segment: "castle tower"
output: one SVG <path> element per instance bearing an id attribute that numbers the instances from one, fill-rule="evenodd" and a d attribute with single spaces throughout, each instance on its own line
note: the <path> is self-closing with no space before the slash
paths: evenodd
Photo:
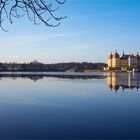
<path id="1" fill-rule="evenodd" d="M 118 53 L 117 54 L 117 50 L 113 55 L 112 60 L 112 67 L 115 68 L 119 68 L 120 66 L 120 57 Z"/>
<path id="2" fill-rule="evenodd" d="M 112 66 L 112 56 L 113 58 L 112 51 L 108 58 L 108 67 L 111 68 Z"/>

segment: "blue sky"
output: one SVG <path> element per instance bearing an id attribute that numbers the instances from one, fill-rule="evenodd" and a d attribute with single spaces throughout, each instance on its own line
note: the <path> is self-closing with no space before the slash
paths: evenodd
<path id="1" fill-rule="evenodd" d="M 35 59 L 41 62 L 47 63 L 68 62 L 81 62 L 85 61 L 90 62 L 107 62 L 107 57 L 109 53 L 116 50 L 120 53 L 124 51 L 127 53 L 135 53 L 140 52 L 140 0 L 67 0 L 66 5 L 61 6 L 59 10 L 56 14 L 62 16 L 68 16 L 65 20 L 61 21 L 61 25 L 56 28 L 52 28 L 46 27 L 42 24 L 36 26 L 25 17 L 20 19 L 16 19 L 12 25 L 8 25 L 9 32 L 0 31 L 0 62 L 29 62 Z"/>

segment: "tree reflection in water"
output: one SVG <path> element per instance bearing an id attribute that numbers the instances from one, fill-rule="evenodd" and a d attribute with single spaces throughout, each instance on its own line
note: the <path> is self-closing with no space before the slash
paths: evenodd
<path id="1" fill-rule="evenodd" d="M 104 79 L 107 77 L 104 75 L 100 75 L 96 74 L 98 75 L 94 74 L 95 75 L 91 74 L 78 73 L 76 74 L 77 73 L 72 74 L 66 73 L 52 73 L 54 74 L 46 73 L 47 74 L 39 73 L 16 73 L 12 72 L 14 73 L 0 73 L 0 77 L 1 79 L 3 78 L 7 78 L 5 77 L 14 79 L 21 78 L 25 78 L 35 81 L 45 78 L 45 77 L 52 78 L 68 79 L 86 79 L 84 80 L 93 79 Z"/>

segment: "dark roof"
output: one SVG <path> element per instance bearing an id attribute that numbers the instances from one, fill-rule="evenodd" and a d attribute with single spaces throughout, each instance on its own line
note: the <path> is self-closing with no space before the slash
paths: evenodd
<path id="1" fill-rule="evenodd" d="M 108 58 L 111 59 L 112 59 L 113 55 L 111 53 Z"/>
<path id="2" fill-rule="evenodd" d="M 134 56 L 133 54 L 128 57 L 132 58 L 136 58 L 136 56 Z"/>
<path id="3" fill-rule="evenodd" d="M 127 58 L 131 56 L 129 55 L 127 55 L 123 54 L 123 56 L 119 59 L 129 59 Z"/>
<path id="4" fill-rule="evenodd" d="M 120 57 L 118 53 L 116 51 L 113 55 L 114 58 L 119 58 Z"/>

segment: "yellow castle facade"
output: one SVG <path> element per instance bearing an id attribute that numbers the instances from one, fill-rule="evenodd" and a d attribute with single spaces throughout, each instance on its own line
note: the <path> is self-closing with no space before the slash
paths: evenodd
<path id="1" fill-rule="evenodd" d="M 108 69 L 111 70 L 128 70 L 139 69 L 140 67 L 140 56 L 137 52 L 137 55 L 129 54 L 130 55 L 123 53 L 121 57 L 117 52 L 117 50 L 115 53 L 111 53 L 108 57 Z"/>

